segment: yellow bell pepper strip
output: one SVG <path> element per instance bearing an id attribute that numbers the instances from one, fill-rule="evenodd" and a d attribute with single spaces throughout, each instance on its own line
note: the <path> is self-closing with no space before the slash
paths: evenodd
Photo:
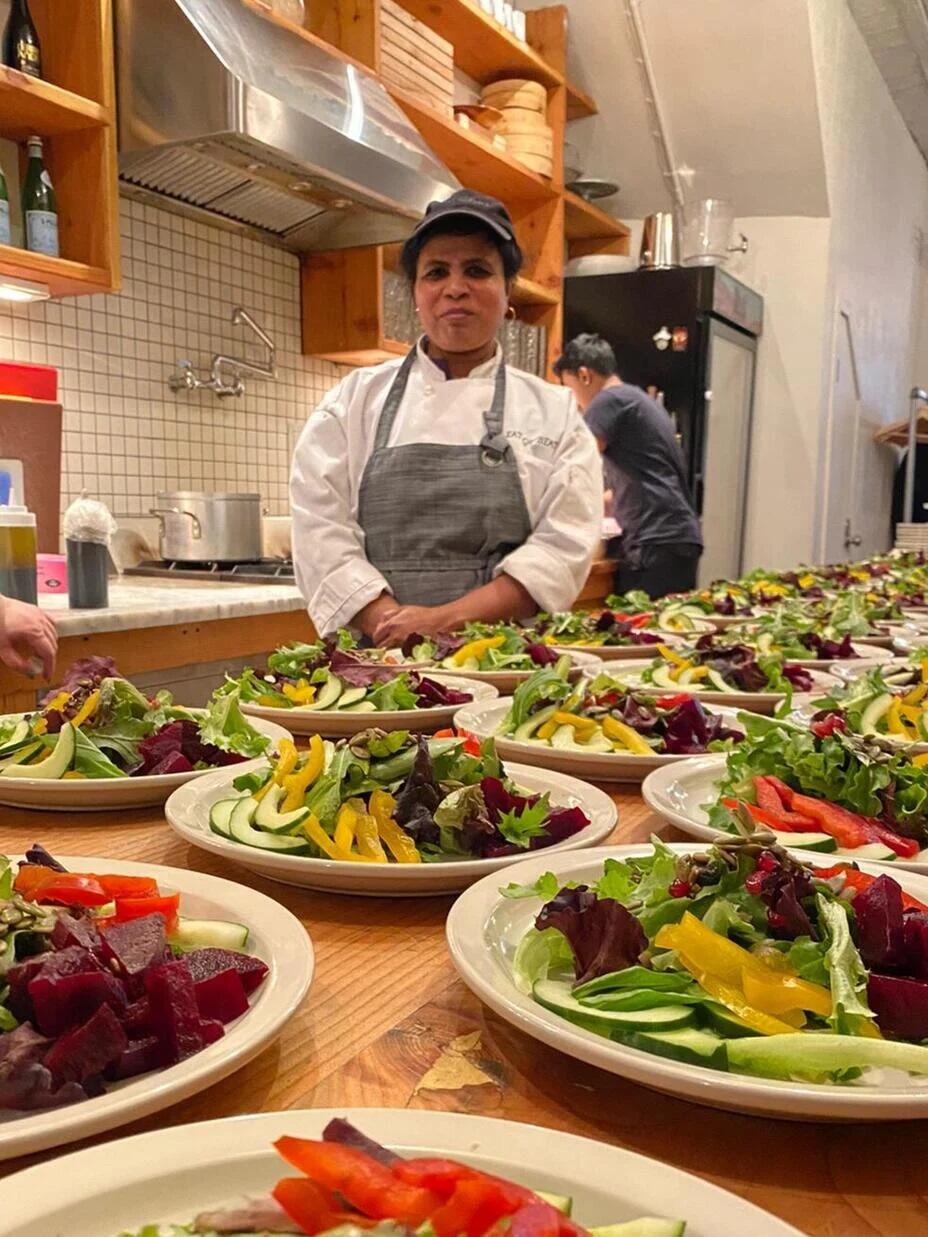
<path id="1" fill-rule="evenodd" d="M 751 972 L 743 972 L 743 991 L 750 1003 L 764 1012 L 775 1015 L 785 1014 L 798 1009 L 818 1014 L 823 1017 L 831 1016 L 833 1005 L 830 991 L 822 986 L 806 981 L 795 975 L 772 971 L 768 977 L 760 977 Z"/>
<path id="2" fill-rule="evenodd" d="M 806 573 L 798 578 L 798 586 L 804 589 L 810 588 L 815 582 L 815 577 L 810 573 Z"/>
<path id="3" fill-rule="evenodd" d="M 280 703 L 277 698 L 269 695 L 262 695 L 258 697 L 258 703 L 266 707 L 280 707 Z"/>
<path id="4" fill-rule="evenodd" d="M 70 699 L 70 693 L 64 690 L 62 690 L 43 707 L 47 711 L 60 711 L 66 707 Z"/>
<path id="5" fill-rule="evenodd" d="M 45 717 L 38 717 L 32 724 L 32 731 L 34 735 L 40 736 L 47 733 L 47 721 Z"/>
<path id="6" fill-rule="evenodd" d="M 85 779 L 87 775 L 82 772 L 75 770 L 66 771 L 62 776 L 62 780 L 72 780 Z"/>
<path id="7" fill-rule="evenodd" d="M 87 698 L 73 719 L 71 719 L 72 725 L 76 728 L 80 726 L 94 714 L 100 703 L 100 692 L 99 689 L 92 692 Z"/>
<path id="8" fill-rule="evenodd" d="M 928 751 L 915 756 L 912 760 L 913 765 L 920 768 L 928 764 Z"/>
<path id="9" fill-rule="evenodd" d="M 691 661 L 685 660 L 680 664 L 674 666 L 669 672 L 669 677 L 674 680 L 678 680 L 684 670 L 691 670 L 695 668 L 694 665 Z"/>
<path id="10" fill-rule="evenodd" d="M 282 690 L 284 695 L 297 706 L 314 702 L 317 690 L 315 686 L 309 684 L 306 680 L 301 678 L 296 685 L 289 683 L 284 684 Z"/>
<path id="11" fill-rule="evenodd" d="M 403 831 L 393 818 L 396 807 L 396 800 L 386 792 L 378 789 L 371 793 L 368 805 L 369 814 L 375 819 L 379 836 L 398 863 L 421 863 L 421 857 L 412 838 Z"/>
<path id="12" fill-rule="evenodd" d="M 309 747 L 303 766 L 296 769 L 284 779 L 283 785 L 287 793 L 279 810 L 285 812 L 296 810 L 302 806 L 307 789 L 316 781 L 323 769 L 325 758 L 325 751 L 323 741 L 317 733 L 310 738 Z"/>
<path id="13" fill-rule="evenodd" d="M 278 760 L 274 770 L 274 781 L 278 785 L 283 785 L 285 779 L 295 768 L 298 762 L 299 755 L 293 741 L 289 739 L 282 739 L 278 746 Z"/>
<path id="14" fill-rule="evenodd" d="M 597 722 L 593 719 L 583 717 L 579 715 L 563 711 L 557 711 L 551 719 L 559 726 L 570 726 L 577 732 L 587 736 L 591 735 L 598 727 Z"/>
<path id="15" fill-rule="evenodd" d="M 665 660 L 680 668 L 688 668 L 692 665 L 688 660 L 666 644 L 662 643 L 657 645 L 657 650 Z"/>
<path id="16" fill-rule="evenodd" d="M 366 812 L 359 815 L 356 827 L 356 834 L 358 850 L 361 855 L 378 863 L 388 863 L 387 856 L 380 841 L 377 822 L 371 814 Z"/>
<path id="17" fill-rule="evenodd" d="M 653 755 L 653 749 L 632 727 L 621 721 L 610 716 L 606 716 L 601 723 L 604 734 L 617 745 L 621 744 L 624 748 L 635 754 L 644 755 Z"/>
<path id="18" fill-rule="evenodd" d="M 300 828 L 306 835 L 328 858 L 336 860 L 343 860 L 350 857 L 343 854 L 323 828 L 315 814 L 311 813 L 308 817 L 301 822 Z"/>
<path id="19" fill-rule="evenodd" d="M 910 739 L 918 736 L 911 733 L 901 714 L 902 705 L 900 700 L 897 696 L 892 702 L 886 715 L 888 733 Z"/>
<path id="20" fill-rule="evenodd" d="M 920 662 L 921 683 L 928 685 L 928 659 L 922 659 Z"/>
<path id="21" fill-rule="evenodd" d="M 689 681 L 691 683 L 700 681 L 708 676 L 709 668 L 705 666 L 700 666 L 698 667 L 691 667 L 691 673 Z"/>
<path id="22" fill-rule="evenodd" d="M 464 645 L 452 655 L 452 659 L 456 665 L 461 665 L 471 658 L 479 659 L 489 650 L 501 647 L 505 642 L 505 635 L 492 636 L 475 640 Z"/>
<path id="23" fill-rule="evenodd" d="M 360 815 L 352 801 L 348 801 L 342 805 L 337 816 L 334 834 L 335 845 L 339 850 L 350 854 L 354 845 L 357 823 Z"/>
<path id="24" fill-rule="evenodd" d="M 687 911 L 679 923 L 663 925 L 655 938 L 655 944 L 661 948 L 674 949 L 688 957 L 699 970 L 713 974 L 726 983 L 740 987 L 744 970 L 749 969 L 756 975 L 763 977 L 770 973 L 764 962 L 739 945 L 704 925 L 702 921 Z"/>
<path id="25" fill-rule="evenodd" d="M 780 1020 L 753 1007 L 742 992 L 735 986 L 726 984 L 715 976 L 701 971 L 686 959 L 684 955 L 679 954 L 680 959 L 706 993 L 733 1013 L 760 1034 L 767 1035 L 799 1033 L 800 1028 Z"/>
<path id="26" fill-rule="evenodd" d="M 928 693 L 928 684 L 923 683 L 910 690 L 903 698 L 903 705 L 914 706 L 920 704 Z"/>
<path id="27" fill-rule="evenodd" d="M 536 738 L 543 740 L 549 740 L 558 729 L 558 723 L 551 719 L 541 725 L 536 732 Z"/>

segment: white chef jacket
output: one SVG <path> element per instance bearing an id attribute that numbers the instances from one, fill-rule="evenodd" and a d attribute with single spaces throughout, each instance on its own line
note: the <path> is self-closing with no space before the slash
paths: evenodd
<path id="1" fill-rule="evenodd" d="M 316 630 L 325 635 L 349 623 L 363 607 L 390 588 L 387 581 L 365 556 L 365 536 L 358 522 L 359 492 L 365 467 L 373 448 L 378 418 L 402 359 L 352 371 L 329 393 L 308 420 L 295 447 L 290 484 L 295 574 Z M 602 466 L 597 444 L 579 414 L 571 392 L 509 366 L 507 373 L 504 432 L 514 452 L 533 531 L 527 541 L 499 562 L 495 574 L 506 573 L 524 586 L 542 610 L 569 609 L 585 582 L 601 532 L 603 501 Z M 491 404 L 501 351 L 461 379 L 450 379 L 427 355 L 420 341 L 403 399 L 392 428 L 388 446 L 422 442 L 456 445 L 478 444 L 485 433 L 483 414 Z"/>

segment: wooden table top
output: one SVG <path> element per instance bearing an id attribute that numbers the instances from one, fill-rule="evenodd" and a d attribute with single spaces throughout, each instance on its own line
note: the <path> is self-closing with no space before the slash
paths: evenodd
<path id="1" fill-rule="evenodd" d="M 452 898 L 372 899 L 320 894 L 268 882 L 182 842 L 169 831 L 159 810 L 65 816 L 0 808 L 0 850 L 19 854 L 35 839 L 53 851 L 153 862 L 244 880 L 283 903 L 308 927 L 316 950 L 317 974 L 309 996 L 276 1043 L 235 1074 L 194 1097 L 135 1124 L 113 1129 L 114 1138 L 164 1126 L 237 1114 L 300 1107 L 380 1106 L 440 1109 L 500 1117 L 565 1130 L 622 1146 L 703 1176 L 784 1218 L 805 1233 L 831 1237 L 922 1237 L 928 1230 L 928 1190 L 916 1150 L 925 1134 L 923 1124 L 844 1125 L 783 1122 L 718 1111 L 670 1098 L 563 1056 L 520 1033 L 483 1008 L 456 976 L 445 947 L 443 925 Z M 674 832 L 651 815 L 634 788 L 615 794 L 621 817 L 613 841 L 642 841 L 655 831 L 672 838 Z M 75 1144 L 0 1165 L 1 1175 L 82 1145 Z"/>

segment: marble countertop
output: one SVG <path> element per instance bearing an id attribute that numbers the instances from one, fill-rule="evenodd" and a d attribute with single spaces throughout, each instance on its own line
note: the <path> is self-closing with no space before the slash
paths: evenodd
<path id="1" fill-rule="evenodd" d="M 197 621 L 210 621 L 271 613 L 305 610 L 305 604 L 299 590 L 294 585 L 276 584 L 245 584 L 214 582 L 196 583 L 139 577 L 130 582 L 111 580 L 109 586 L 109 605 L 106 609 L 70 610 L 66 594 L 40 594 L 39 606 L 51 615 L 61 636 L 154 627 Z"/>

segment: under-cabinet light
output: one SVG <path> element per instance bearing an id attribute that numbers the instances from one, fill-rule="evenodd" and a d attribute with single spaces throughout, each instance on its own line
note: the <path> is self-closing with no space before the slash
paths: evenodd
<path id="1" fill-rule="evenodd" d="M 50 299 L 51 293 L 47 285 L 3 275 L 0 275 L 0 301 L 21 303 L 39 301 Z"/>

